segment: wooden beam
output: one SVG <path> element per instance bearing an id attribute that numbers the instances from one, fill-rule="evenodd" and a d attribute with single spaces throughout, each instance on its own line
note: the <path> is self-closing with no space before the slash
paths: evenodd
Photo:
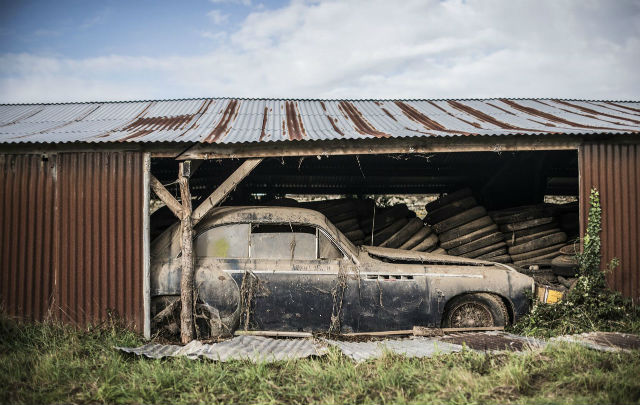
<path id="1" fill-rule="evenodd" d="M 225 180 L 218 188 L 193 211 L 192 219 L 193 227 L 213 208 L 222 202 L 228 195 L 262 160 L 262 158 L 246 159 L 240 167 Z"/>
<path id="2" fill-rule="evenodd" d="M 181 259 L 181 309 L 180 322 L 181 340 L 183 344 L 188 343 L 193 340 L 194 334 L 194 321 L 193 317 L 194 301 L 194 272 L 193 249 L 193 236 L 192 213 L 191 197 L 189 186 L 190 162 L 180 163 L 178 180 L 181 192 L 182 206 L 181 231 L 182 232 L 181 245 L 182 254 Z"/>
<path id="3" fill-rule="evenodd" d="M 173 196 L 162 184 L 160 181 L 151 174 L 150 175 L 150 185 L 155 194 L 164 202 L 171 211 L 178 219 L 182 219 L 182 206 Z"/>

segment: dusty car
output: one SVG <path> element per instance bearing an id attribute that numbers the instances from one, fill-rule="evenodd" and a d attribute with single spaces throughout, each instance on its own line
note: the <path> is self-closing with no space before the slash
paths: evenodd
<path id="1" fill-rule="evenodd" d="M 321 213 L 309 209 L 282 207 L 221 207 L 215 209 L 195 227 L 194 236 L 197 300 L 205 308 L 213 334 L 230 333 L 240 327 L 251 330 L 363 332 L 410 329 L 414 326 L 451 327 L 503 326 L 512 322 L 528 310 L 529 302 L 525 292 L 533 290 L 533 280 L 506 265 L 478 260 L 395 249 L 354 245 Z M 181 272 L 180 261 L 180 227 L 175 223 L 153 242 L 151 248 L 151 279 L 152 317 L 179 298 Z"/>

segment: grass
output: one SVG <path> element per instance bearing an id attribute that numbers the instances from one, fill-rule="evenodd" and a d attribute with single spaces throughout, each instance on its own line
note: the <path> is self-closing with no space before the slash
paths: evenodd
<path id="1" fill-rule="evenodd" d="M 255 364 L 243 361 L 220 363 L 206 360 L 198 361 L 183 359 L 152 360 L 123 354 L 113 349 L 115 345 L 135 346 L 144 343 L 138 336 L 113 324 L 84 330 L 51 323 L 41 324 L 19 323 L 0 317 L 0 403 L 254 403 L 597 403 L 640 403 L 640 353 L 603 353 L 568 344 L 553 346 L 542 351 L 519 354 L 480 354 L 468 351 L 422 359 L 415 359 L 389 354 L 379 359 L 357 364 L 332 349 L 327 357 L 284 362 Z"/>

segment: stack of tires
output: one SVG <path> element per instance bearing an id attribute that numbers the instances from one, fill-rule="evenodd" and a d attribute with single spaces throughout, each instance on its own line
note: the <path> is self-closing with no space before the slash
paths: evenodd
<path id="1" fill-rule="evenodd" d="M 404 204 L 398 204 L 393 206 L 384 208 L 378 208 L 360 221 L 360 226 L 365 235 L 363 244 L 367 245 L 435 253 L 444 253 L 444 250 L 438 248 L 438 237 L 419 217 Z"/>
<path id="2" fill-rule="evenodd" d="M 546 266 L 551 264 L 552 259 L 559 255 L 559 250 L 564 246 L 568 236 L 559 226 L 548 206 L 542 205 L 535 205 L 518 207 L 492 212 L 490 215 L 503 233 L 508 247 L 508 251 L 515 266 L 526 267 L 533 265 Z"/>
<path id="3" fill-rule="evenodd" d="M 510 263 L 511 259 L 508 254 L 503 234 L 499 231 L 498 227 L 487 213 L 484 207 L 479 206 L 470 189 L 466 188 L 446 195 L 426 205 L 427 214 L 425 220 L 437 234 L 440 240 L 440 246 L 449 255 L 493 261 L 503 263 Z"/>
<path id="4" fill-rule="evenodd" d="M 360 218 L 368 214 L 368 212 L 373 210 L 373 201 L 369 200 L 362 200 L 347 198 L 342 199 L 330 200 L 315 202 L 302 203 L 298 206 L 305 208 L 314 209 L 324 214 L 350 241 L 357 245 L 364 244 L 365 233 L 360 225 Z"/>

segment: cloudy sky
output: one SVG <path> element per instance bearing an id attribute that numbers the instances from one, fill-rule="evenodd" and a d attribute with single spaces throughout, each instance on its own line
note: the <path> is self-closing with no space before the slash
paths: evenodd
<path id="1" fill-rule="evenodd" d="M 640 0 L 416 0 L 316 1 L 202 0 L 198 1 L 106 0 L 100 1 L 66 0 L 46 1 L 0 0 L 0 103 L 123 100 L 204 97 L 383 98 L 553 97 L 640 100 Z"/>

